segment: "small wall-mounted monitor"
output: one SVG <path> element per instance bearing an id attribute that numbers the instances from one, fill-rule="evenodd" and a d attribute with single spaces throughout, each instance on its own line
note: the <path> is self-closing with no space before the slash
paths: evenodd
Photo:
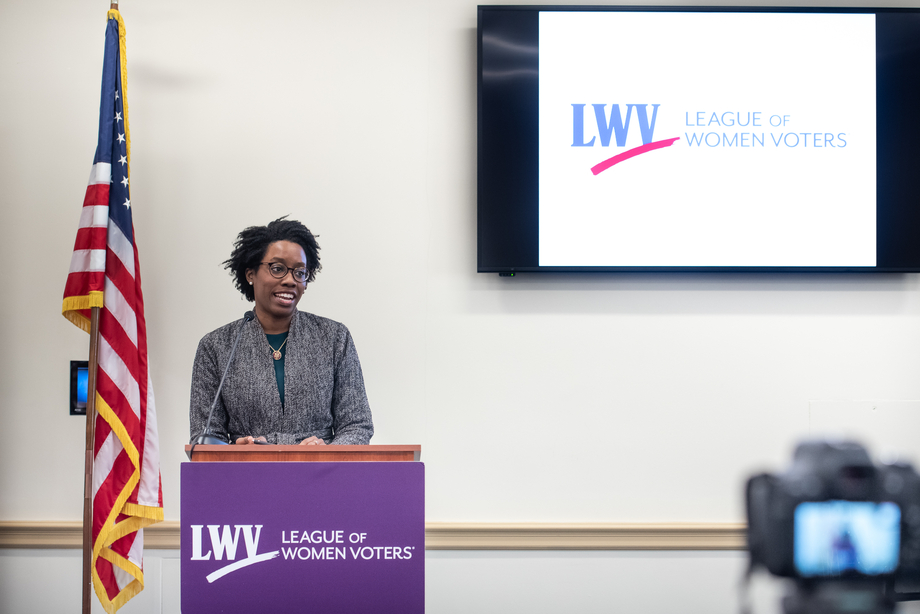
<path id="1" fill-rule="evenodd" d="M 920 21 L 920 9 L 796 7 L 592 7 L 480 6 L 478 15 L 479 57 L 478 120 L 478 268 L 479 272 L 570 271 L 795 271 L 920 272 Z"/>
<path id="2" fill-rule="evenodd" d="M 88 361 L 70 361 L 70 415 L 86 415 L 87 400 L 88 392 Z"/>

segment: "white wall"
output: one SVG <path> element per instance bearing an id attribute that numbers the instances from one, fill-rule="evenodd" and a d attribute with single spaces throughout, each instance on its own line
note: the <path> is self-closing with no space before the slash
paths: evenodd
<path id="1" fill-rule="evenodd" d="M 786 464 L 795 439 L 839 426 L 838 413 L 878 447 L 918 456 L 920 380 L 920 278 L 916 275 L 553 275 L 506 278 L 475 273 L 476 9 L 473 0 L 281 1 L 261 5 L 233 0 L 126 2 L 121 6 L 127 24 L 134 217 L 139 242 L 160 434 L 166 519 L 179 519 L 179 469 L 188 435 L 187 405 L 191 363 L 198 338 L 247 309 L 220 265 L 240 229 L 290 213 L 320 235 L 324 268 L 300 306 L 348 324 L 359 347 L 377 430 L 374 443 L 421 443 L 427 470 L 428 521 L 561 522 L 742 521 L 741 484 L 750 471 Z M 0 3 L 0 252 L 9 286 L 0 308 L 0 413 L 6 437 L 0 451 L 0 520 L 76 520 L 81 517 L 83 420 L 67 416 L 69 361 L 86 358 L 88 338 L 58 314 L 76 226 L 95 145 L 106 4 L 52 0 L 40 4 Z M 428 554 L 474 570 L 530 558 Z M 647 554 L 665 569 L 669 557 Z M 535 574 L 556 574 L 548 564 Z"/>
<path id="2" fill-rule="evenodd" d="M 494 614 L 574 612 L 597 614 L 621 611 L 655 614 L 673 614 L 677 602 L 684 613 L 733 614 L 738 611 L 738 579 L 745 563 L 743 553 L 725 552 L 710 553 L 538 552 L 506 552 L 500 553 L 428 551 L 426 559 L 426 611 L 433 614 Z M 80 599 L 80 551 L 4 551 L 0 550 L 0 610 L 7 612 L 31 612 L 39 614 L 75 611 Z M 120 610 L 120 614 L 177 613 L 180 607 L 178 552 L 146 551 L 145 570 L 147 588 Z M 758 614 L 777 614 L 781 587 L 769 580 L 759 579 L 752 584 L 751 599 Z M 47 590 L 48 577 L 55 578 L 56 591 Z M 94 614 L 104 613 L 94 598 Z"/>
<path id="3" fill-rule="evenodd" d="M 509 552 L 429 551 L 426 555 L 426 611 L 430 614 L 497 614 L 578 612 L 582 614 L 607 614 L 615 612 L 650 614 L 735 614 L 741 611 L 741 575 L 747 563 L 744 552 Z M 0 611 L 45 614 L 74 611 L 80 599 L 80 552 L 75 550 L 0 550 Z M 145 590 L 125 605 L 119 614 L 176 614 L 182 599 L 179 590 L 180 563 L 177 551 L 149 550 L 145 552 Z M 756 573 L 748 587 L 747 600 L 754 614 L 782 614 L 780 602 L 788 587 L 784 582 Z M 920 601 L 900 604 L 898 614 L 920 614 Z M 104 613 L 95 597 L 92 606 L 93 614 Z M 49 577 L 55 590 L 48 590 Z"/>
<path id="4" fill-rule="evenodd" d="M 433 614 L 495 614 L 579 612 L 585 614 L 607 614 L 617 612 L 652 614 L 734 614 L 741 611 L 740 579 L 747 563 L 744 552 L 511 552 L 429 551 L 426 555 L 426 612 Z M 76 550 L 0 550 L 0 611 L 45 614 L 74 611 L 80 599 L 80 552 Z M 180 563 L 177 551 L 149 550 L 145 554 L 145 590 L 125 605 L 119 614 L 176 614 L 182 601 L 179 590 Z M 788 587 L 782 582 L 757 573 L 749 584 L 747 601 L 755 614 L 781 614 L 780 600 Z M 899 614 L 918 614 L 920 601 L 899 605 Z M 93 614 L 104 613 L 98 602 L 93 599 Z M 55 590 L 48 590 L 49 577 Z"/>

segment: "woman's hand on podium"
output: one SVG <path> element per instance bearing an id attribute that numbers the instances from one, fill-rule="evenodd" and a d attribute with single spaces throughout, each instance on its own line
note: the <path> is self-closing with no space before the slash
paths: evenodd
<path id="1" fill-rule="evenodd" d="M 254 444 L 258 441 L 261 441 L 263 443 L 267 443 L 267 442 L 264 436 L 262 436 L 255 438 L 251 436 L 244 437 L 238 438 L 235 442 L 236 445 L 245 445 Z"/>
<path id="2" fill-rule="evenodd" d="M 298 445 L 307 445 L 305 446 L 314 445 L 326 445 L 324 440 L 315 436 L 312 436 L 308 438 L 301 441 Z"/>

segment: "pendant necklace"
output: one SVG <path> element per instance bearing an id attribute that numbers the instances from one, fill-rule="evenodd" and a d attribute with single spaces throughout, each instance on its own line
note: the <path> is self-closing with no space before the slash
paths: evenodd
<path id="1" fill-rule="evenodd" d="M 281 350 L 287 342 L 288 338 L 285 338 L 284 342 L 276 349 L 269 343 L 270 347 L 273 351 L 272 355 L 275 361 L 281 360 L 282 356 Z"/>

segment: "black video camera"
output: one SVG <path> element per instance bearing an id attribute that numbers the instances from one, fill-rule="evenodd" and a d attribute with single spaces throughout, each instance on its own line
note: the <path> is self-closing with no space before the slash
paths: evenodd
<path id="1" fill-rule="evenodd" d="M 786 473 L 757 475 L 748 480 L 746 494 L 750 571 L 762 566 L 774 575 L 794 579 L 794 588 L 782 603 L 787 614 L 891 613 L 896 602 L 920 599 L 920 593 L 897 592 L 903 586 L 916 587 L 920 581 L 920 475 L 907 463 L 874 465 L 864 447 L 852 442 L 811 441 L 800 444 L 796 449 L 792 465 Z"/>
<path id="2" fill-rule="evenodd" d="M 920 475 L 905 463 L 874 465 L 864 447 L 852 442 L 811 441 L 798 445 L 791 468 L 783 475 L 763 474 L 752 477 L 747 484 L 748 540 L 752 566 L 762 565 L 773 575 L 790 578 L 915 578 L 920 576 Z"/>

